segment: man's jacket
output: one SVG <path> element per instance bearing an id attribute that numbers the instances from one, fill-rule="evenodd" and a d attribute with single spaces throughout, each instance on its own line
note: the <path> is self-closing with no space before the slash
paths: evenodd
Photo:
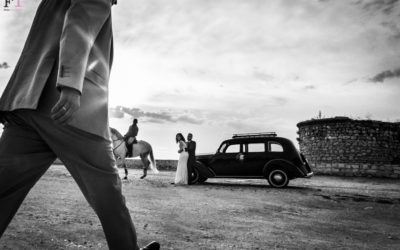
<path id="1" fill-rule="evenodd" d="M 52 70 L 56 70 L 54 88 L 69 87 L 75 89 L 81 93 L 81 107 L 73 116 L 69 125 L 100 136 L 109 140 L 108 117 L 108 83 L 112 61 L 113 51 L 111 16 L 112 0 L 42 0 L 37 10 L 35 17 L 19 60 L 0 100 L 0 111 L 10 111 L 18 109 L 37 109 L 40 96 Z"/>
<path id="2" fill-rule="evenodd" d="M 136 137 L 138 133 L 139 130 L 137 125 L 131 125 L 129 128 L 128 132 L 126 133 L 124 137 L 125 139 L 131 137 Z"/>
<path id="3" fill-rule="evenodd" d="M 194 141 L 189 141 L 185 144 L 187 144 L 187 150 L 190 158 L 192 155 L 193 157 L 195 156 L 196 146 L 196 142 Z"/>

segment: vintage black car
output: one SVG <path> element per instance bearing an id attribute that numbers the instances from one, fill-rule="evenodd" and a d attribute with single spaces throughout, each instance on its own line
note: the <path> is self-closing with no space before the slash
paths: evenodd
<path id="1" fill-rule="evenodd" d="M 274 132 L 267 133 L 236 134 L 230 139 L 223 141 L 215 154 L 203 155 L 196 156 L 196 164 L 194 169 L 193 182 L 201 183 L 205 181 L 209 178 L 266 178 L 271 186 L 277 188 L 281 188 L 287 186 L 290 180 L 299 177 L 307 178 L 311 177 L 313 173 L 305 157 L 296 148 L 290 140 L 277 136 Z"/>

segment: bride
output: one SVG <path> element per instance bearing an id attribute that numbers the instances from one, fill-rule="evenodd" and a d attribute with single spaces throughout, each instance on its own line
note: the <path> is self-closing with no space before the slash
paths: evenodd
<path id="1" fill-rule="evenodd" d="M 180 133 L 179 132 L 176 136 L 176 143 L 179 143 L 179 148 L 178 153 L 180 154 L 176 172 L 175 180 L 174 183 L 177 184 L 184 184 L 184 185 L 188 184 L 187 164 L 188 158 L 188 154 L 184 136 Z"/>

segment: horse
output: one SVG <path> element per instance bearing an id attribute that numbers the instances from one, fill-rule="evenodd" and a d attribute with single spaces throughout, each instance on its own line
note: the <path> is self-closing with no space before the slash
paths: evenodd
<path id="1" fill-rule="evenodd" d="M 153 153 L 152 146 L 147 142 L 140 139 L 137 143 L 133 144 L 132 151 L 132 158 L 140 157 L 144 167 L 143 170 L 143 175 L 139 178 L 144 179 L 147 175 L 147 171 L 150 166 L 154 173 L 160 173 L 157 169 L 156 164 Z M 117 160 L 119 159 L 122 163 L 125 172 L 125 176 L 123 179 L 128 179 L 128 172 L 125 160 L 126 152 L 127 154 L 127 149 L 124 138 L 116 129 L 110 127 L 111 137 L 113 144 L 113 152 Z M 150 162 L 148 159 L 149 156 Z"/>

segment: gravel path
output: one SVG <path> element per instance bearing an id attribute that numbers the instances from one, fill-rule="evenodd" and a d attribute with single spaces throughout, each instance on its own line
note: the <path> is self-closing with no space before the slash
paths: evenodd
<path id="1" fill-rule="evenodd" d="M 310 179 L 297 179 L 292 181 L 287 189 L 274 189 L 269 187 L 266 180 L 248 180 L 212 179 L 201 185 L 185 186 L 170 185 L 174 172 L 162 172 L 157 175 L 150 173 L 146 179 L 140 181 L 141 170 L 130 170 L 130 179 L 123 182 L 123 191 L 136 226 L 141 244 L 154 240 L 160 241 L 163 249 L 334 249 L 400 249 L 400 184 L 398 180 L 317 176 Z M 100 223 L 92 210 L 87 204 L 73 180 L 63 166 L 54 164 L 31 191 L 0 242 L 0 249 L 107 249 Z"/>

